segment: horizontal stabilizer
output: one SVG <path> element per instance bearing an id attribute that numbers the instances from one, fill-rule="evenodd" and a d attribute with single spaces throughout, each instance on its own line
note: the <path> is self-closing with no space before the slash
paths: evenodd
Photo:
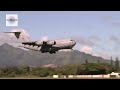
<path id="1" fill-rule="evenodd" d="M 15 34 L 16 38 L 19 39 L 21 32 L 3 32 L 6 33 L 11 33 Z"/>
<path id="2" fill-rule="evenodd" d="M 13 33 L 16 37 L 18 39 L 26 42 L 31 40 L 22 32 L 16 31 L 18 32 L 3 32 L 6 33 Z"/>

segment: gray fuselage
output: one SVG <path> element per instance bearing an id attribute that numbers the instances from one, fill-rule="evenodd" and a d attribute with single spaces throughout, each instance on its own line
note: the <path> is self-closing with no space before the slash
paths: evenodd
<path id="1" fill-rule="evenodd" d="M 48 44 L 44 45 L 38 45 L 32 46 L 34 45 L 26 45 L 22 46 L 22 47 L 33 50 L 40 51 L 43 53 L 46 52 L 54 53 L 59 50 L 64 49 L 72 49 L 73 47 L 74 45 L 75 47 L 76 42 L 74 40 L 68 39 L 64 39 L 62 40 L 53 40 L 56 42 L 55 45 L 46 45 Z"/>

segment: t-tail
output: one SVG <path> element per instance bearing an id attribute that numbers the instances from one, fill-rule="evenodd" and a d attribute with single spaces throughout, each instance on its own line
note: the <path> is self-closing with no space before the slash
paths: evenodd
<path id="1" fill-rule="evenodd" d="M 27 42 L 30 41 L 29 37 L 22 32 L 16 32 L 18 31 L 14 32 L 3 32 L 6 33 L 13 33 L 17 39 Z"/>

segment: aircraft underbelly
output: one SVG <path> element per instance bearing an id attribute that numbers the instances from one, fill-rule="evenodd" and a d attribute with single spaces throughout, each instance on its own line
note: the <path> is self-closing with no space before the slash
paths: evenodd
<path id="1" fill-rule="evenodd" d="M 65 49 L 70 49 L 73 48 L 69 45 L 53 45 L 54 48 Z"/>
<path id="2" fill-rule="evenodd" d="M 26 48 L 27 49 L 35 50 L 35 51 L 48 52 L 53 52 L 58 51 L 62 49 L 71 49 L 73 46 L 71 44 L 67 43 L 57 43 L 59 44 L 51 45 L 46 45 L 40 46 L 34 45 L 36 46 L 32 45 L 23 45 L 22 47 Z"/>

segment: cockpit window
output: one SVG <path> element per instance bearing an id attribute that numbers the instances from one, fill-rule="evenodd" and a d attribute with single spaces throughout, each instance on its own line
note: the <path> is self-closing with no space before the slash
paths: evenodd
<path id="1" fill-rule="evenodd" d="M 75 40 L 71 40 L 69 41 L 73 41 Z"/>

